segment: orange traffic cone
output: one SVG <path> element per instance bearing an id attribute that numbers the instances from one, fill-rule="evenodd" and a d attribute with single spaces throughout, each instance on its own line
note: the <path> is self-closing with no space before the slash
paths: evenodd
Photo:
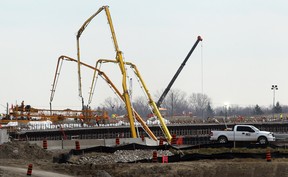
<path id="1" fill-rule="evenodd" d="M 269 149 L 267 149 L 266 154 L 266 158 L 267 162 L 271 162 L 271 154 Z"/>
<path id="2" fill-rule="evenodd" d="M 43 141 L 43 149 L 47 149 L 48 145 L 47 143 L 47 139 L 45 138 Z"/>
<path id="3" fill-rule="evenodd" d="M 160 137 L 159 144 L 161 147 L 163 144 L 163 139 L 164 138 Z"/>
<path id="4" fill-rule="evenodd" d="M 145 141 L 145 137 L 144 134 L 141 134 L 141 139 L 143 143 Z"/>
<path id="5" fill-rule="evenodd" d="M 155 162 L 153 163 L 158 162 L 158 158 L 157 151 L 153 151 L 152 163 L 153 162 Z"/>
<path id="6" fill-rule="evenodd" d="M 75 141 L 75 146 L 76 150 L 80 150 L 80 145 L 79 141 Z"/>
<path id="7" fill-rule="evenodd" d="M 33 165 L 31 164 L 28 165 L 27 176 L 31 176 L 32 174 L 32 169 Z"/>
<path id="8" fill-rule="evenodd" d="M 116 137 L 116 145 L 120 145 L 120 141 L 119 137 Z"/>
<path id="9" fill-rule="evenodd" d="M 176 145 L 177 143 L 177 141 L 176 134 L 173 134 L 172 136 L 171 145 Z"/>

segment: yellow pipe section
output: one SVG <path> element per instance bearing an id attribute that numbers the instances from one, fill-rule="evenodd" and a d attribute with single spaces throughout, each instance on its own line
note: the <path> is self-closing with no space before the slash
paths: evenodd
<path id="1" fill-rule="evenodd" d="M 129 120 L 132 138 L 136 138 L 137 137 L 136 133 L 136 129 L 135 129 L 133 113 L 131 105 L 130 97 L 128 92 L 127 85 L 126 76 L 127 78 L 126 71 L 124 65 L 122 54 L 122 53 L 119 49 L 115 33 L 113 25 L 108 6 L 104 6 L 107 18 L 112 36 L 116 53 L 116 59 L 119 65 L 122 75 L 122 83 L 124 100 L 125 102 Z"/>
<path id="2" fill-rule="evenodd" d="M 81 27 L 78 32 L 77 37 L 77 48 L 78 66 L 78 70 L 79 90 L 79 94 L 82 98 L 82 106 L 83 104 L 82 89 L 81 85 L 81 81 L 80 62 L 80 54 L 79 39 L 82 33 L 93 18 L 98 14 L 104 9 L 105 10 L 110 29 L 112 36 L 116 53 L 116 59 L 119 64 L 120 69 L 122 74 L 122 80 L 123 94 L 127 111 L 130 124 L 131 134 L 132 138 L 136 138 L 137 137 L 134 122 L 133 113 L 131 105 L 130 97 L 128 92 L 126 80 L 126 73 L 125 68 L 123 62 L 122 52 L 119 49 L 114 29 L 108 6 L 102 6 L 101 8 L 87 20 L 85 22 Z"/>

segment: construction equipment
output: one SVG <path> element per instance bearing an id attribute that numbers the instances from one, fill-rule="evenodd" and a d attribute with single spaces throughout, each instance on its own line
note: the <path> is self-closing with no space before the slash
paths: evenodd
<path id="1" fill-rule="evenodd" d="M 81 81 L 81 72 L 80 49 L 80 44 L 79 40 L 81 35 L 92 19 L 102 11 L 105 10 L 112 37 L 116 54 L 116 60 L 110 60 L 112 61 L 105 60 L 108 62 L 113 62 L 118 64 L 120 68 L 122 75 L 122 82 L 123 94 L 123 98 L 126 106 L 130 127 L 132 138 L 136 138 L 137 137 L 134 122 L 133 111 L 127 86 L 126 78 L 127 76 L 125 68 L 125 63 L 123 60 L 122 53 L 119 48 L 115 33 L 115 32 L 112 21 L 108 6 L 102 6 L 99 10 L 86 20 L 79 30 L 77 36 L 77 48 L 78 70 L 79 91 L 79 95 L 82 99 L 82 107 L 84 107 L 84 103 L 82 94 Z M 139 78 L 149 98 L 149 104 L 153 107 L 153 111 L 154 113 L 158 118 L 160 122 L 167 140 L 169 141 L 173 138 L 172 137 L 155 103 L 152 99 L 145 84 L 138 71 L 135 65 L 132 65 L 135 73 Z M 95 69 L 96 67 L 97 69 L 97 63 L 96 65 Z M 95 72 L 96 74 L 96 69 Z"/>
<path id="2" fill-rule="evenodd" d="M 95 16 L 101 12 L 103 10 L 105 10 L 112 37 L 114 43 L 114 47 L 116 52 L 116 60 L 120 68 L 122 75 L 122 84 L 124 100 L 126 106 L 131 132 L 132 138 L 136 138 L 137 137 L 134 122 L 133 114 L 129 93 L 127 87 L 126 77 L 127 77 L 122 55 L 122 51 L 120 51 L 116 37 L 115 32 L 112 21 L 108 6 L 102 6 L 101 8 L 89 18 L 87 19 L 78 31 L 77 36 L 77 49 L 78 69 L 79 90 L 79 95 L 82 99 L 82 107 L 84 107 L 84 103 L 82 93 L 81 83 L 80 56 L 80 45 L 79 40 L 81 35 L 87 26 Z"/>
<path id="3" fill-rule="evenodd" d="M 82 123 L 91 124 L 93 120 L 96 121 L 102 118 L 107 119 L 108 119 L 108 115 L 106 111 L 98 110 L 94 111 L 89 109 L 84 110 L 74 110 L 68 109 L 62 110 L 40 109 L 33 108 L 29 105 L 24 106 L 26 107 L 15 105 L 10 110 L 9 114 L 9 118 L 0 120 L 1 123 L 16 122 L 27 123 L 31 121 L 46 121 L 48 120 L 52 122 L 60 122 L 68 118 L 77 119 L 81 121 Z"/>
<path id="4" fill-rule="evenodd" d="M 60 73 L 60 69 L 61 61 L 67 60 L 66 61 L 78 62 L 77 60 L 70 57 L 66 56 L 63 55 L 58 58 L 57 66 L 56 69 L 53 83 L 51 92 L 50 101 L 50 108 L 52 111 L 52 102 L 55 94 L 56 88 Z M 80 64 L 84 66 L 94 70 L 97 74 L 101 76 L 113 90 L 122 100 L 123 101 L 124 101 L 124 97 L 123 96 L 117 88 L 105 73 L 98 69 L 91 66 L 80 61 Z M 157 139 L 157 138 L 154 134 L 149 128 L 138 113 L 133 109 L 133 114 L 135 115 L 136 119 L 141 125 L 146 132 L 152 139 L 156 141 Z M 83 115 L 84 119 L 85 117 L 87 114 L 88 113 L 84 114 Z M 114 60 L 112 60 L 110 61 L 116 62 L 118 62 Z M 103 116 L 101 116 L 102 119 L 102 117 L 106 118 Z M 88 115 L 90 115 L 89 113 Z"/>
<path id="5" fill-rule="evenodd" d="M 133 70 L 133 71 L 140 81 L 141 84 L 147 96 L 149 101 L 149 105 L 151 106 L 153 112 L 160 122 L 160 124 L 164 134 L 169 142 L 170 140 L 171 142 L 172 137 L 168 129 L 160 112 L 156 104 L 153 100 L 146 85 L 143 80 L 138 69 L 137 68 L 133 63 L 129 62 L 124 62 L 125 65 L 129 65 Z M 96 67 L 94 68 L 97 68 L 98 64 L 101 63 L 117 63 L 117 61 L 113 60 L 101 59 L 96 62 Z M 91 89 L 95 87 L 94 85 L 96 74 L 96 70 L 95 70 L 93 79 Z M 90 92 L 90 97 L 88 98 L 92 97 L 93 91 L 92 93 L 92 89 Z"/>
<path id="6" fill-rule="evenodd" d="M 202 41 L 202 40 L 201 36 L 198 36 L 197 40 L 191 49 L 182 63 L 178 69 L 170 82 L 160 97 L 156 104 L 158 108 L 162 106 L 161 105 L 166 96 L 170 90 L 175 81 L 184 67 L 186 63 L 190 57 L 192 53 L 197 46 L 200 41 Z"/>

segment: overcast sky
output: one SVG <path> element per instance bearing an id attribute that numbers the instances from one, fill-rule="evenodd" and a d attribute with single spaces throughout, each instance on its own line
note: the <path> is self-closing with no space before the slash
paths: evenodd
<path id="1" fill-rule="evenodd" d="M 227 103 L 242 106 L 257 105 L 270 107 L 273 102 L 273 92 L 270 87 L 276 83 L 279 89 L 276 93 L 276 100 L 283 104 L 288 105 L 288 84 L 287 80 L 288 66 L 288 33 L 288 1 L 284 0 L 273 1 L 269 0 L 225 0 L 211 1 L 205 0 L 199 1 L 193 0 L 171 1 L 140 1 L 124 0 L 120 1 L 70 0 L 52 1 L 44 0 L 40 1 L 32 0 L 1 0 L 0 5 L 1 38 L 0 43 L 1 73 L 0 112 L 4 112 L 6 104 L 20 104 L 22 100 L 34 107 L 41 108 L 49 108 L 50 92 L 54 77 L 58 57 L 63 54 L 77 59 L 76 36 L 78 30 L 84 22 L 103 5 L 109 5 L 119 47 L 124 54 L 125 60 L 136 64 L 152 96 L 164 90 L 196 40 L 198 35 L 202 36 L 204 42 L 199 44 L 171 89 L 178 89 L 188 94 L 205 92 L 211 99 L 214 107 L 221 106 Z M 115 59 L 115 52 L 105 14 L 103 11 L 89 25 L 83 33 L 80 40 L 81 58 L 83 62 L 94 66 L 97 59 L 102 58 Z M 77 63 L 64 62 L 53 102 L 54 106 L 76 109 L 81 107 L 81 102 L 78 96 Z M 100 105 L 106 98 L 115 96 L 104 81 L 99 77 L 91 106 L 95 107 Z M 105 64 L 101 68 L 115 83 L 121 90 L 121 76 L 118 65 L 112 64 Z M 86 103 L 93 72 L 82 66 L 83 94 Z M 132 79 L 133 98 L 143 95 L 136 80 Z M 133 73 L 127 68 L 128 77 L 134 78 Z"/>

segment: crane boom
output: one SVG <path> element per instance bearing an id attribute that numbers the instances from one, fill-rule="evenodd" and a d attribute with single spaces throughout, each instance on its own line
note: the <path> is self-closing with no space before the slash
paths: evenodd
<path id="1" fill-rule="evenodd" d="M 202 39 L 200 35 L 199 37 L 198 35 L 197 40 L 191 49 L 182 63 L 175 74 L 170 82 L 160 97 L 157 103 L 156 102 L 157 107 L 161 107 L 161 105 L 166 96 L 170 90 L 175 81 L 184 67 L 186 63 L 190 57 L 192 53 L 197 46 L 200 41 L 202 41 Z"/>

